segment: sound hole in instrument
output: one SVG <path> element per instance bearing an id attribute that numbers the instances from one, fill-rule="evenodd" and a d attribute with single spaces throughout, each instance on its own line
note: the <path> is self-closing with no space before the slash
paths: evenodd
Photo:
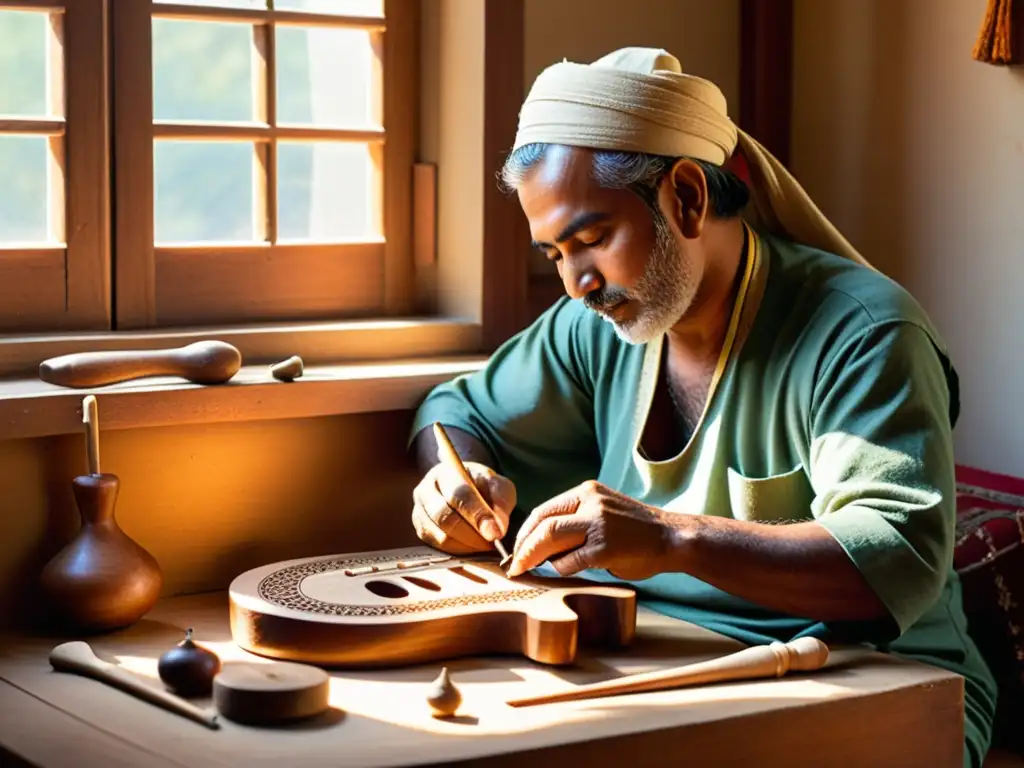
<path id="1" fill-rule="evenodd" d="M 481 584 L 486 584 L 487 580 L 477 573 L 471 572 L 460 566 L 453 566 L 449 570 L 471 581 Z"/>
<path id="2" fill-rule="evenodd" d="M 420 587 L 425 589 L 437 592 L 441 591 L 441 587 L 435 583 L 424 578 L 413 576 L 404 576 L 403 578 L 407 581 Z"/>
<path id="3" fill-rule="evenodd" d="M 375 581 L 367 581 L 364 586 L 372 593 L 381 597 L 393 599 L 400 599 L 408 596 L 410 592 L 401 586 L 387 581 Z"/>
<path id="4" fill-rule="evenodd" d="M 365 588 L 377 596 L 392 599 L 401 599 L 409 596 L 409 592 L 403 587 L 390 581 L 378 580 L 372 580 L 364 583 Z M 459 576 L 477 584 L 487 584 L 487 580 L 479 574 L 470 571 L 461 566 L 455 566 L 448 569 Z M 442 588 L 435 583 L 424 578 L 411 576 L 402 576 L 404 580 L 428 590 L 439 592 Z"/>

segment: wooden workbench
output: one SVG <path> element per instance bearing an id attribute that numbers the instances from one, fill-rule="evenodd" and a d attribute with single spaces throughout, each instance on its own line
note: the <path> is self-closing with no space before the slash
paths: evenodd
<path id="1" fill-rule="evenodd" d="M 552 669 L 517 658 L 468 659 L 447 665 L 466 702 L 454 722 L 432 719 L 423 700 L 423 691 L 439 672 L 439 665 L 382 671 L 333 673 L 331 696 L 333 711 L 318 720 L 285 728 L 259 729 L 226 722 L 216 732 L 88 679 L 51 670 L 46 657 L 51 647 L 66 638 L 6 637 L 0 644 L 0 747 L 37 766 L 179 766 L 315 767 L 462 764 L 553 766 L 588 765 L 636 766 L 669 764 L 787 766 L 961 766 L 963 679 L 943 670 L 858 649 L 834 649 L 826 669 L 803 677 L 647 693 L 518 709 L 504 705 L 507 698 L 723 655 L 743 647 L 725 637 L 640 609 L 635 646 L 617 654 L 584 653 L 573 669 Z M 121 632 L 89 640 L 98 655 L 150 678 L 157 687 L 156 658 L 180 639 L 185 627 L 194 626 L 196 637 L 226 660 L 254 658 L 233 646 L 228 628 L 226 592 L 164 600 L 140 624 Z"/>

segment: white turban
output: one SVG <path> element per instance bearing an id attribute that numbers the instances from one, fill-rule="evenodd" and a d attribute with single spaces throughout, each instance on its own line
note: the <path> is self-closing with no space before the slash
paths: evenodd
<path id="1" fill-rule="evenodd" d="M 661 49 L 623 48 L 588 64 L 564 62 L 547 67 L 537 78 L 521 110 L 515 148 L 538 142 L 607 150 L 637 152 L 678 157 L 685 156 L 722 166 L 739 150 L 750 172 L 751 200 L 744 216 L 755 228 L 868 265 L 866 261 L 823 214 L 784 166 L 766 149 L 734 124 L 728 115 L 726 99 L 718 87 L 709 81 L 682 73 L 678 59 Z"/>

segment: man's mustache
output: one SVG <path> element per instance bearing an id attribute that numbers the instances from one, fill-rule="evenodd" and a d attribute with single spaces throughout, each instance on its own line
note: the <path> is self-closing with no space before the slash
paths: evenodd
<path id="1" fill-rule="evenodd" d="M 593 292 L 583 297 L 583 303 L 588 309 L 599 312 L 610 308 L 630 298 L 628 292 L 623 289 L 605 289 Z"/>

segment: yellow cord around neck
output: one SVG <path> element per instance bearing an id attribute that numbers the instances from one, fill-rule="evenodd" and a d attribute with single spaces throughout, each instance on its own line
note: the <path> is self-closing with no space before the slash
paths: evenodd
<path id="1" fill-rule="evenodd" d="M 705 409 L 706 413 L 718 385 L 724 373 L 734 345 L 736 340 L 737 332 L 745 303 L 755 269 L 755 264 L 758 254 L 756 236 L 748 224 L 744 222 L 747 244 L 743 278 L 739 287 L 726 334 L 713 377 L 708 392 Z M 701 419 L 694 431 L 698 430 L 703 419 L 703 413 Z"/>

